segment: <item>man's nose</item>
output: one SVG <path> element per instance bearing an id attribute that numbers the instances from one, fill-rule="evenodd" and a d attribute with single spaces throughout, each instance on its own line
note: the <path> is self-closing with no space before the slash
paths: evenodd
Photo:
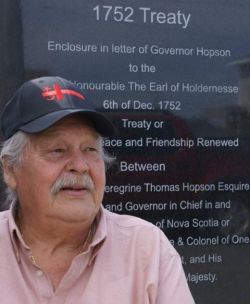
<path id="1" fill-rule="evenodd" d="M 81 151 L 75 151 L 73 152 L 72 152 L 67 163 L 66 167 L 67 171 L 68 171 L 76 173 L 81 173 L 88 172 L 89 170 L 89 164 L 88 160 Z"/>

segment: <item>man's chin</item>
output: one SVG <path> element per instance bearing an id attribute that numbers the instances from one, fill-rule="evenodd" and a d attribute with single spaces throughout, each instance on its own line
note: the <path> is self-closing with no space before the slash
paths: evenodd
<path id="1" fill-rule="evenodd" d="M 60 204 L 59 209 L 57 207 L 57 213 L 58 215 L 63 221 L 68 222 L 83 222 L 90 221 L 95 217 L 98 212 L 99 208 L 94 204 L 93 200 L 89 200 L 85 201 L 83 200 L 72 199 L 70 200 L 61 200 L 59 204 Z"/>

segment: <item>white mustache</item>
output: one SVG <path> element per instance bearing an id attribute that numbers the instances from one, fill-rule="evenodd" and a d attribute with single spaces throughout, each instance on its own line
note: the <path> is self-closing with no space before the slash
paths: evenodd
<path id="1" fill-rule="evenodd" d="M 58 193 L 61 189 L 66 188 L 76 187 L 83 188 L 92 192 L 93 192 L 95 188 L 94 183 L 90 176 L 86 174 L 81 175 L 65 174 L 57 179 L 53 185 L 51 189 L 52 194 L 54 194 Z"/>

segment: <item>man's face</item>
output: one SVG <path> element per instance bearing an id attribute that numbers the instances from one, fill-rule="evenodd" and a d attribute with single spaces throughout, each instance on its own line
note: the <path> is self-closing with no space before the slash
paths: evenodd
<path id="1" fill-rule="evenodd" d="M 103 198 L 105 182 L 105 167 L 102 154 L 100 138 L 93 127 L 87 122 L 76 116 L 74 116 L 63 119 L 53 126 L 40 134 L 32 135 L 30 141 L 24 149 L 24 157 L 20 166 L 14 168 L 12 184 L 16 189 L 21 208 L 22 216 L 30 215 L 28 216 L 56 219 L 71 222 L 80 222 L 84 220 L 93 220 L 99 209 Z M 65 183 L 58 183 L 62 178 L 67 182 Z M 73 179 L 73 183 L 69 183 L 68 178 Z M 85 177 L 84 181 L 80 181 L 83 174 Z"/>

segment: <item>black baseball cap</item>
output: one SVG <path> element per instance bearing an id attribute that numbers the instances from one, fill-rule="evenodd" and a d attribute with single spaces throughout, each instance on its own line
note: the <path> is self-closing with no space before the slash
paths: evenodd
<path id="1" fill-rule="evenodd" d="M 94 104 L 76 85 L 69 81 L 60 77 L 50 76 L 48 77 L 43 77 L 27 81 L 22 85 L 4 107 L 1 117 L 0 126 L 5 140 L 12 136 L 19 130 L 29 133 L 38 133 L 48 128 L 61 119 L 73 114 L 79 113 L 92 122 L 98 133 L 105 137 L 114 135 L 114 126 L 104 115 L 94 109 Z"/>

